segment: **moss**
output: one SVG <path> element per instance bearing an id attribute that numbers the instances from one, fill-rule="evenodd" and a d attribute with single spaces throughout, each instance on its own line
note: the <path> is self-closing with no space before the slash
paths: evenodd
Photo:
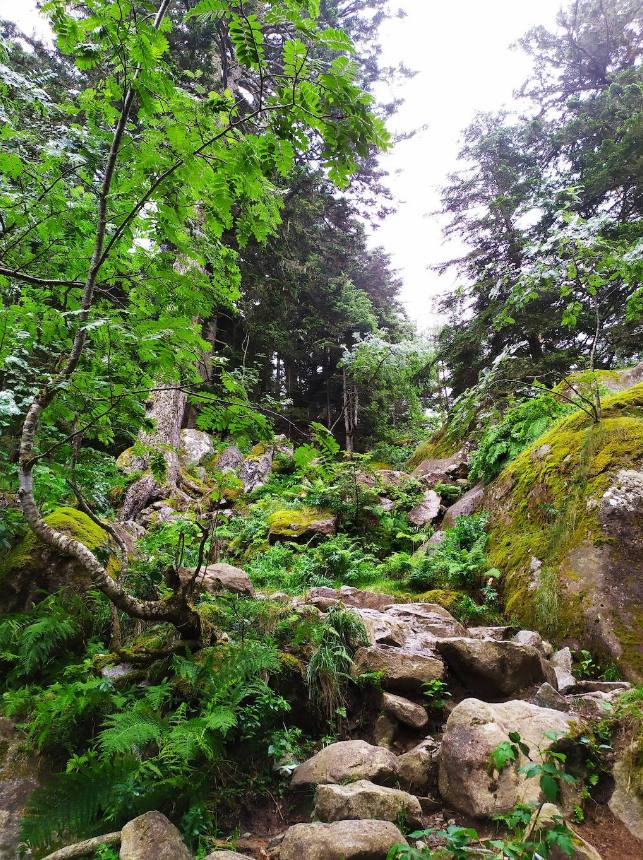
<path id="1" fill-rule="evenodd" d="M 279 662 L 282 668 L 289 673 L 301 675 L 303 677 L 305 674 L 305 667 L 302 661 L 291 653 L 283 651 L 280 651 L 278 655 Z"/>
<path id="2" fill-rule="evenodd" d="M 420 602 L 438 604 L 449 611 L 465 593 L 460 591 L 447 589 L 433 589 L 419 594 L 416 599 Z"/>
<path id="3" fill-rule="evenodd" d="M 107 544 L 108 540 L 108 533 L 95 523 L 84 513 L 74 508 L 65 506 L 58 508 L 43 518 L 45 523 L 55 529 L 64 533 L 70 537 L 77 539 L 89 549 L 93 551 Z M 33 532 L 29 532 L 7 555 L 0 566 L 0 579 L 13 571 L 28 569 L 36 560 L 36 552 L 40 543 Z"/>
<path id="4" fill-rule="evenodd" d="M 602 398 L 603 419 L 596 425 L 585 412 L 577 411 L 562 419 L 515 459 L 501 474 L 491 487 L 490 504 L 492 515 L 490 526 L 489 563 L 503 572 L 506 613 L 528 624 L 536 623 L 546 615 L 552 623 L 552 594 L 561 578 L 571 580 L 575 575 L 572 565 L 566 566 L 564 560 L 581 545 L 598 546 L 611 540 L 602 530 L 598 514 L 600 499 L 618 470 L 634 467 L 639 462 L 643 451 L 643 384 Z M 583 595 L 576 589 L 571 597 L 558 603 L 558 635 L 577 634 L 582 624 Z M 532 570 L 534 557 L 540 563 Z"/>
<path id="5" fill-rule="evenodd" d="M 420 463 L 426 459 L 438 459 L 453 456 L 461 449 L 462 438 L 451 438 L 448 433 L 446 425 L 439 430 L 428 440 L 419 444 L 407 462 L 406 467 L 411 470 L 417 467 Z"/>
<path id="6" fill-rule="evenodd" d="M 278 535 L 288 537 L 299 537 L 309 530 L 318 522 L 333 517 L 330 512 L 310 507 L 300 507 L 302 508 L 279 510 L 274 512 L 268 517 L 269 533 L 273 535 Z"/>
<path id="7" fill-rule="evenodd" d="M 116 459 L 116 466 L 122 471 L 126 473 L 133 470 L 134 462 L 134 450 L 132 446 L 122 451 Z"/>

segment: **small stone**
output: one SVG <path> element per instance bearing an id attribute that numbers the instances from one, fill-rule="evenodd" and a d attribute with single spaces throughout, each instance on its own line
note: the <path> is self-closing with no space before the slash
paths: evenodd
<path id="1" fill-rule="evenodd" d="M 568 646 L 554 653 L 551 659 L 551 664 L 554 668 L 557 680 L 558 690 L 563 693 L 575 686 L 576 680 L 572 673 L 573 660 L 571 651 Z"/>
<path id="2" fill-rule="evenodd" d="M 570 711 L 570 704 L 565 697 L 552 687 L 549 683 L 545 682 L 541 686 L 537 691 L 534 697 L 534 703 L 540 706 L 553 709 L 564 712 Z"/>

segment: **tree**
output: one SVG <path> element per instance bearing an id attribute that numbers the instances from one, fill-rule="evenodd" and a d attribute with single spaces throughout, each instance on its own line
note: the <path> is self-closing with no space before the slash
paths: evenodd
<path id="1" fill-rule="evenodd" d="M 140 600 L 123 588 L 85 545 L 46 524 L 34 498 L 33 472 L 48 443 L 59 445 L 80 433 L 111 439 L 114 413 L 141 421 L 141 402 L 158 379 L 166 378 L 165 390 L 182 390 L 200 381 L 193 353 L 207 348 L 196 321 L 210 315 L 215 304 L 232 304 L 237 294 L 238 271 L 235 253 L 221 240 L 225 231 L 234 230 L 240 243 L 265 239 L 279 221 L 279 203 L 272 177 L 289 173 L 297 153 L 318 140 L 323 165 L 336 184 L 345 185 L 358 157 L 387 142 L 383 124 L 370 113 L 371 98 L 356 85 L 350 41 L 342 32 L 316 24 L 318 4 L 276 0 L 250 12 L 242 3 L 202 0 L 186 13 L 223 23 L 231 36 L 237 68 L 251 70 L 261 81 L 253 100 L 241 102 L 228 91 L 196 93 L 169 54 L 169 0 L 161 0 L 154 14 L 143 0 L 95 0 L 86 4 L 53 0 L 45 5 L 63 53 L 73 58 L 79 73 L 78 94 L 58 103 L 24 77 L 3 83 L 8 118 L 0 190 L 2 209 L 2 283 L 8 335 L 3 345 L 5 365 L 17 347 L 29 356 L 19 383 L 25 397 L 11 408 L 26 409 L 22 423 L 18 468 L 21 510 L 32 529 L 44 543 L 76 558 L 111 601 L 131 616 L 173 622 L 185 638 L 199 638 L 199 619 L 190 602 L 193 581 L 176 585 L 169 600 Z M 48 136 L 40 136 L 29 126 L 30 111 L 47 116 Z M 332 59 L 314 56 L 320 45 L 333 51 Z M 61 439 L 57 426 L 65 422 L 74 428 Z"/>
<path id="2" fill-rule="evenodd" d="M 623 237 L 637 235 L 642 211 L 640 150 L 643 109 L 643 81 L 638 60 L 642 51 L 640 3 L 628 0 L 607 4 L 592 0 L 570 3 L 560 14 L 556 33 L 539 26 L 527 34 L 519 44 L 533 58 L 534 72 L 518 93 L 526 102 L 525 116 L 479 115 L 465 133 L 461 170 L 454 174 L 444 191 L 442 212 L 451 218 L 447 233 L 465 241 L 469 252 L 453 262 L 463 281 L 456 294 L 444 296 L 441 309 L 451 318 L 442 335 L 442 354 L 452 367 L 451 384 L 456 394 L 475 383 L 478 374 L 502 355 L 512 355 L 513 375 L 518 379 L 535 374 L 563 373 L 586 362 L 595 324 L 588 316 L 579 315 L 575 330 L 564 324 L 559 285 L 552 282 L 506 316 L 502 313 L 535 249 L 556 239 L 558 213 L 564 205 L 585 220 L 607 213 L 622 225 Z M 636 320 L 624 313 L 625 301 L 621 290 L 604 291 L 598 296 L 600 319 L 611 320 L 603 347 L 595 356 L 597 366 L 610 367 L 615 360 L 626 361 L 638 356 Z"/>

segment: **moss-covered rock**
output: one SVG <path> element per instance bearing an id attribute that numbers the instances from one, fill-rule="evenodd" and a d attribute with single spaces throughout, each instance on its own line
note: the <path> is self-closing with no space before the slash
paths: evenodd
<path id="1" fill-rule="evenodd" d="M 0 607 L 6 611 L 12 611 L 22 608 L 38 588 L 51 591 L 63 585 L 85 586 L 89 584 L 88 578 L 75 559 L 64 557 L 42 543 L 30 530 L 13 549 L 0 562 Z M 63 505 L 44 517 L 45 524 L 78 540 L 93 552 L 104 553 L 108 570 L 114 574 L 118 566 L 114 557 L 109 554 L 109 534 L 95 523 L 84 512 Z"/>
<path id="2" fill-rule="evenodd" d="M 643 458 L 643 382 L 625 391 L 603 397 L 603 419 L 597 424 L 582 410 L 565 417 L 516 458 L 489 488 L 485 505 L 491 510 L 489 562 L 504 573 L 504 592 L 507 613 L 529 626 L 536 625 L 553 638 L 571 635 L 583 637 L 589 647 L 617 662 L 627 676 L 639 680 L 643 675 L 642 609 L 643 555 L 643 519 L 627 503 L 621 516 L 616 516 L 612 499 L 623 471 L 639 469 Z"/>
<path id="3" fill-rule="evenodd" d="M 316 508 L 306 507 L 274 511 L 268 519 L 270 541 L 278 540 L 283 538 L 291 540 L 318 535 L 323 536 L 329 536 L 335 534 L 336 524 L 336 519 L 332 513 Z"/>

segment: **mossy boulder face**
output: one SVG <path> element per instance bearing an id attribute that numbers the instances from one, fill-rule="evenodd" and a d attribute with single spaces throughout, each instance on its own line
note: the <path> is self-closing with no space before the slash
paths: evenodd
<path id="1" fill-rule="evenodd" d="M 640 472 L 643 462 L 643 383 L 602 398 L 602 420 L 597 424 L 581 410 L 564 418 L 520 454 L 488 488 L 485 506 L 491 511 L 489 563 L 502 571 L 507 614 L 558 639 L 568 636 L 580 637 L 588 647 L 617 665 L 632 681 L 643 678 L 643 479 Z"/>
<path id="2" fill-rule="evenodd" d="M 83 588 L 89 585 L 88 577 L 74 558 L 62 556 L 54 550 L 46 546 L 30 530 L 0 563 L 0 609 L 6 611 L 18 611 L 28 604 L 37 589 L 52 591 L 65 584 Z M 110 541 L 108 533 L 81 511 L 64 505 L 44 517 L 45 524 L 78 540 L 91 550 L 104 558 L 109 569 L 115 570 L 117 565 L 110 553 Z"/>
<path id="3" fill-rule="evenodd" d="M 331 513 L 318 508 L 306 507 L 287 509 L 273 512 L 268 519 L 270 542 L 286 539 L 290 540 L 309 539 L 314 536 L 331 536 L 335 534 L 336 526 L 336 517 Z"/>

